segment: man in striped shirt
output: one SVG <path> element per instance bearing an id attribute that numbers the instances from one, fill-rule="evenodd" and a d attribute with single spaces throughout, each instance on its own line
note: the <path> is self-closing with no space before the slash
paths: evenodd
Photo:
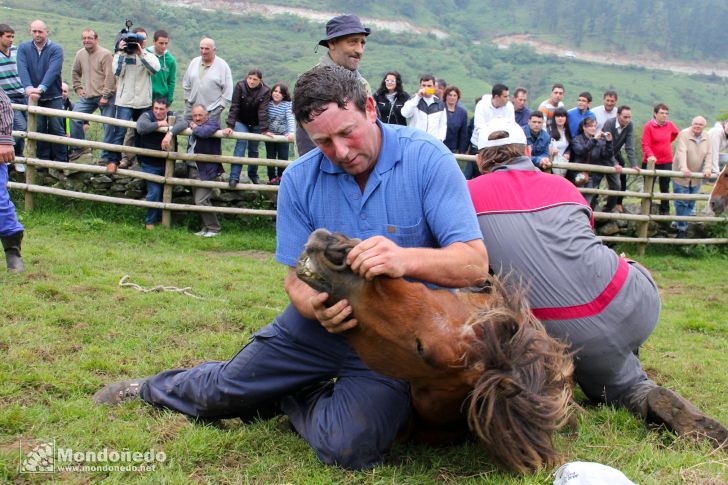
<path id="1" fill-rule="evenodd" d="M 8 177 L 7 164 L 15 160 L 15 153 L 13 147 L 12 129 L 13 121 L 13 112 L 10 100 L 2 89 L 0 92 L 0 238 L 5 254 L 8 272 L 24 272 L 24 266 L 20 251 L 24 230 L 23 226 L 18 221 L 14 205 L 10 199 L 7 187 Z"/>
<path id="2" fill-rule="evenodd" d="M 10 26 L 6 24 L 0 24 L 0 85 L 12 103 L 19 104 L 27 104 L 22 83 L 18 74 L 17 63 L 17 48 L 13 44 L 15 33 L 14 29 Z M 13 129 L 17 131 L 25 131 L 27 127 L 26 113 L 19 110 L 14 110 Z M 21 137 L 15 139 L 15 156 L 22 156 L 24 147 L 24 139 Z M 16 164 L 17 171 L 24 171 L 24 164 Z"/>

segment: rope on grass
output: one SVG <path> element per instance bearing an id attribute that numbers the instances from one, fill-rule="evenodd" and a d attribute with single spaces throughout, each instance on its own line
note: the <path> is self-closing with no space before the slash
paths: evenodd
<path id="1" fill-rule="evenodd" d="M 124 275 L 119 282 L 119 286 L 124 287 L 130 287 L 135 289 L 144 293 L 155 292 L 161 292 L 165 291 L 174 292 L 180 293 L 193 298 L 200 299 L 205 299 L 190 292 L 191 287 L 179 288 L 172 286 L 167 286 L 159 285 L 149 288 L 145 288 L 139 285 L 132 282 L 126 282 L 130 275 Z"/>

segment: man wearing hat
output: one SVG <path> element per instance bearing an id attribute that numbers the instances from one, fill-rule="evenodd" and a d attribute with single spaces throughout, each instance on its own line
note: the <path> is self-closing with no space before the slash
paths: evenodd
<path id="1" fill-rule="evenodd" d="M 326 23 L 326 38 L 319 41 L 318 45 L 329 49 L 319 60 L 318 65 L 330 66 L 338 65 L 355 72 L 359 80 L 370 96 L 372 92 L 369 83 L 358 71 L 359 65 L 365 49 L 366 38 L 370 33 L 370 29 L 363 26 L 359 18 L 354 15 L 342 15 L 333 18 Z M 296 133 L 296 143 L 299 155 L 302 156 L 316 146 L 299 124 Z"/>
<path id="2" fill-rule="evenodd" d="M 489 256 L 490 267 L 499 275 L 511 274 L 528 284 L 527 295 L 534 316 L 540 319 L 551 336 L 569 342 L 575 354 L 575 378 L 591 401 L 622 406 L 648 421 L 664 424 L 678 434 L 705 437 L 718 446 L 728 441 L 728 430 L 715 420 L 707 416 L 678 394 L 651 381 L 642 368 L 638 356 L 639 349 L 653 331 L 659 319 L 660 303 L 658 289 L 649 272 L 639 264 L 620 257 L 597 238 L 593 230 L 593 215 L 590 206 L 574 186 L 562 177 L 541 172 L 525 154 L 526 138 L 523 129 L 511 119 L 495 119 L 483 126 L 478 135 L 476 161 L 483 176 L 469 181 L 468 185 Z"/>

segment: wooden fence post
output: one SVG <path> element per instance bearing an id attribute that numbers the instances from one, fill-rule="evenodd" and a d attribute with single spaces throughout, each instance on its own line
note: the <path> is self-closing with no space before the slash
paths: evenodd
<path id="1" fill-rule="evenodd" d="M 170 158 L 170 152 L 176 152 L 176 136 L 173 136 L 170 145 L 165 162 L 165 177 L 168 179 L 174 176 L 175 160 Z M 165 181 L 163 188 L 162 201 L 166 204 L 171 203 L 173 192 L 173 185 L 172 185 Z M 171 211 L 165 208 L 162 212 L 162 219 L 161 223 L 164 227 L 169 228 L 171 227 Z M 168 128 L 171 132 L 171 128 L 175 123 L 175 116 L 169 116 L 168 121 Z"/>
<path id="2" fill-rule="evenodd" d="M 37 148 L 37 144 L 36 140 L 26 137 L 25 148 L 25 154 L 26 158 L 36 158 Z M 37 130 L 37 115 L 29 110 L 27 112 L 27 133 L 36 132 Z M 34 165 L 26 164 L 25 181 L 27 185 L 33 185 L 35 182 L 36 169 Z M 25 210 L 29 212 L 33 210 L 34 206 L 34 193 L 27 189 L 24 196 L 24 202 Z M 28 107 L 37 106 L 37 101 L 28 98 Z"/>
<path id="3" fill-rule="evenodd" d="M 651 214 L 651 209 L 654 192 L 654 186 L 655 176 L 651 174 L 644 177 L 643 192 L 645 193 L 649 193 L 650 197 L 648 198 L 642 198 L 640 214 L 650 216 Z M 640 223 L 638 233 L 638 238 L 647 238 L 648 234 L 650 219 Z M 644 256 L 647 243 L 638 243 L 638 255 Z M 655 166 L 655 161 L 648 161 L 647 165 L 647 169 L 654 172 Z"/>

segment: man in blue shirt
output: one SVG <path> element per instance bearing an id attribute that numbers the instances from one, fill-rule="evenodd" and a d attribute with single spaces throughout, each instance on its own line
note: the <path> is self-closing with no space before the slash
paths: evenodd
<path id="1" fill-rule="evenodd" d="M 528 121 L 528 125 L 522 128 L 526 137 L 526 142 L 530 149 L 530 157 L 533 164 L 543 170 L 545 170 L 550 167 L 550 150 L 556 150 L 549 145 L 551 138 L 543 126 L 544 122 L 544 114 L 538 110 L 531 113 Z"/>
<path id="2" fill-rule="evenodd" d="M 573 139 L 578 133 L 578 129 L 580 125 L 585 118 L 596 118 L 595 114 L 590 109 L 590 104 L 592 101 L 592 95 L 588 92 L 583 92 L 578 95 L 577 106 L 568 110 L 567 115 L 569 128 Z"/>
<path id="3" fill-rule="evenodd" d="M 61 83 L 62 79 L 61 73 L 64 55 L 63 48 L 58 44 L 48 39 L 48 28 L 42 20 L 34 20 L 30 26 L 30 33 L 34 40 L 21 43 L 18 49 L 17 58 L 18 72 L 26 94 L 30 100 L 37 101 L 38 106 L 62 110 L 63 104 Z M 37 132 L 65 137 L 65 119 L 58 117 L 37 116 Z M 51 143 L 38 141 L 37 146 L 37 158 L 51 160 Z M 66 145 L 60 145 L 53 150 L 56 155 L 56 161 L 68 162 L 68 153 Z"/>
<path id="4" fill-rule="evenodd" d="M 149 403 L 197 417 L 216 418 L 268 416 L 285 412 L 296 431 L 310 444 L 321 461 L 355 470 L 377 465 L 411 415 L 408 384 L 368 370 L 341 333 L 358 325 L 346 299 L 326 308 L 327 293 L 318 293 L 296 277 L 295 264 L 310 233 L 319 227 L 364 239 L 346 257 L 352 270 L 368 280 L 379 275 L 413 278 L 448 288 L 474 285 L 488 272 L 487 255 L 463 177 L 451 153 L 443 144 L 424 132 L 397 125 L 384 125 L 377 120 L 375 101 L 365 91 L 355 72 L 339 66 L 318 66 L 299 77 L 295 88 L 293 109 L 297 120 L 317 146 L 287 168 L 281 182 L 278 203 L 276 260 L 289 267 L 284 287 L 292 303 L 270 324 L 255 334 L 251 342 L 229 362 L 207 362 L 188 370 L 170 370 L 152 377 L 108 385 L 94 396 L 95 402 L 113 404 L 138 396 Z"/>

